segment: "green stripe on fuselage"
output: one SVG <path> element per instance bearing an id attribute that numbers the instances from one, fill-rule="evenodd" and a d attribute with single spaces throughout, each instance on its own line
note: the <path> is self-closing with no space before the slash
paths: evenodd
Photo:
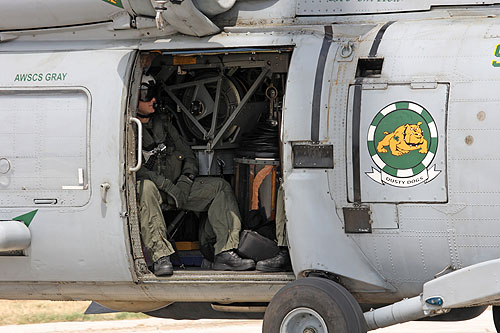
<path id="1" fill-rule="evenodd" d="M 122 2 L 122 0 L 101 0 L 107 3 L 111 4 L 115 6 L 123 9 L 124 8 Z"/>
<path id="2" fill-rule="evenodd" d="M 38 210 L 38 209 L 14 218 L 12 220 L 23 222 L 28 228 L 32 221 Z"/>

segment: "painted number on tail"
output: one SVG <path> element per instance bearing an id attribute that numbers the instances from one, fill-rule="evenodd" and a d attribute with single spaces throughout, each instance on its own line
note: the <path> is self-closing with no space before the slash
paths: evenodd
<path id="1" fill-rule="evenodd" d="M 495 57 L 500 58 L 500 44 L 498 44 L 495 49 Z M 493 66 L 496 67 L 500 67 L 500 62 L 499 62 L 495 60 L 493 60 L 492 63 Z"/>

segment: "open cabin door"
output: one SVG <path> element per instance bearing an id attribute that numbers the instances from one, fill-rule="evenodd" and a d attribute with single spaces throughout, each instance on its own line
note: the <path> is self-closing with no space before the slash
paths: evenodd
<path id="1" fill-rule="evenodd" d="M 398 205 L 405 203 L 447 203 L 446 150 L 446 116 L 449 85 L 434 83 L 416 84 L 400 84 L 396 85 L 359 83 L 351 86 L 349 93 L 347 146 L 348 176 L 348 201 L 369 209 L 371 228 L 398 228 Z"/>
<path id="2" fill-rule="evenodd" d="M 136 273 L 139 281 L 150 281 L 153 276 L 148 267 L 150 253 L 143 250 L 139 225 L 140 209 L 137 202 L 140 198 L 141 184 L 136 182 L 137 157 L 141 155 L 140 135 L 135 120 L 138 102 L 137 93 L 144 70 L 154 78 L 157 89 L 155 95 L 157 120 L 173 126 L 193 152 L 198 164 L 196 179 L 204 177 L 222 177 L 233 187 L 244 225 L 256 211 L 260 211 L 268 223 L 274 223 L 276 212 L 276 197 L 280 170 L 279 123 L 292 48 L 287 46 L 247 48 L 205 49 L 193 51 L 178 49 L 169 49 L 170 45 L 166 43 L 163 50 L 157 52 L 158 44 L 152 52 L 145 46 L 137 58 L 130 90 L 127 133 L 127 187 L 129 210 L 129 225 Z M 190 256 L 188 265 L 192 267 L 210 267 L 211 249 L 202 248 L 202 238 L 199 231 L 206 219 L 204 207 L 198 215 L 174 209 L 173 205 L 163 209 L 163 216 L 167 226 L 169 237 L 179 245 L 177 251 L 181 260 Z M 173 156 L 179 147 L 167 142 L 167 149 L 163 156 Z M 174 275 L 181 276 L 181 270 L 175 270 Z M 185 155 L 176 155 L 181 162 Z"/>

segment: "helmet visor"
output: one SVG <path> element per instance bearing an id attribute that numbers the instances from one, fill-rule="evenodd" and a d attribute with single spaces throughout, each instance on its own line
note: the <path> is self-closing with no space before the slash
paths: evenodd
<path id="1" fill-rule="evenodd" d="M 154 96 L 154 90 L 149 84 L 143 83 L 140 88 L 139 93 L 139 100 L 144 102 L 148 102 L 152 100 Z"/>

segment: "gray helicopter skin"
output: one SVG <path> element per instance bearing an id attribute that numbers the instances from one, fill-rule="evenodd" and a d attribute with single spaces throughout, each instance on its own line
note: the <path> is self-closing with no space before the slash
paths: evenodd
<path id="1" fill-rule="evenodd" d="M 335 277 L 363 305 L 393 304 L 405 298 L 420 297 L 421 301 L 440 293 L 445 304 L 429 306 L 411 320 L 461 307 L 498 304 L 500 288 L 490 277 L 500 256 L 500 193 L 495 172 L 500 168 L 500 148 L 496 147 L 500 130 L 500 99 L 496 93 L 500 79 L 500 3 L 493 1 L 326 1 L 317 3 L 309 0 L 177 2 L 126 0 L 80 1 L 75 4 L 52 0 L 25 0 L 0 4 L 0 160 L 0 299 L 95 300 L 110 307 L 140 311 L 157 309 L 174 302 L 269 302 L 279 289 L 297 278 L 316 275 Z M 294 273 L 179 271 L 170 279 L 156 277 L 148 271 L 141 247 L 137 213 L 135 180 L 137 141 L 135 119 L 137 92 L 148 55 L 228 55 L 260 55 L 263 51 L 279 54 L 275 63 L 256 65 L 287 76 L 282 95 L 281 149 L 288 238 Z M 221 149 L 224 132 L 209 138 L 204 150 Z M 459 300 L 450 295 L 469 287 L 475 292 Z M 473 284 L 463 268 L 484 279 Z M 446 275 L 454 289 L 442 291 Z"/>

